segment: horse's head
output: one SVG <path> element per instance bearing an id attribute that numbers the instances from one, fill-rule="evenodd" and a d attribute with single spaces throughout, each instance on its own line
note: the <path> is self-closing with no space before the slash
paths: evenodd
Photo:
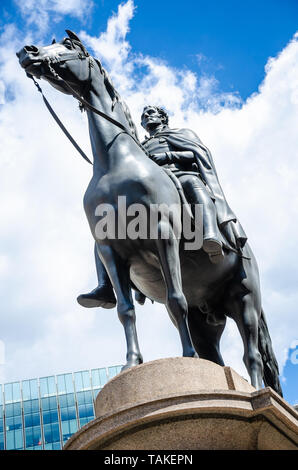
<path id="1" fill-rule="evenodd" d="M 54 39 L 52 45 L 41 47 L 37 47 L 33 45 L 23 47 L 17 54 L 20 64 L 25 70 L 27 74 L 39 78 L 43 78 L 60 91 L 64 93 L 70 94 L 70 91 L 63 82 L 64 79 L 77 93 L 82 94 L 90 78 L 90 56 L 79 38 L 73 32 L 66 30 L 68 37 L 57 43 Z M 60 76 L 63 80 L 59 80 Z"/>

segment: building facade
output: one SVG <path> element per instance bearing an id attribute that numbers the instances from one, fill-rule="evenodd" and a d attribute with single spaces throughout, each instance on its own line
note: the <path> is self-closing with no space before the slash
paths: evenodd
<path id="1" fill-rule="evenodd" d="M 0 385 L 0 450 L 60 450 L 72 434 L 95 417 L 94 410 L 94 404 L 97 394 L 108 380 L 120 372 L 122 366 L 115 366 L 106 368 L 94 369 L 27 380 Z"/>

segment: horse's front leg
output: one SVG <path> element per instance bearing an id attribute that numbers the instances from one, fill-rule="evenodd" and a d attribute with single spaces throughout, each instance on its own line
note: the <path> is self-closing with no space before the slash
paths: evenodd
<path id="1" fill-rule="evenodd" d="M 190 336 L 187 319 L 187 311 L 188 309 L 187 302 L 182 290 L 181 273 L 179 253 L 179 243 L 170 225 L 165 220 L 158 223 L 158 234 L 157 245 L 160 263 L 163 276 L 166 286 L 167 295 L 166 302 L 166 306 L 171 318 L 178 330 L 182 344 L 183 356 L 190 357 L 197 357 Z"/>
<path id="2" fill-rule="evenodd" d="M 115 291 L 117 299 L 117 306 L 118 316 L 124 328 L 127 346 L 126 365 L 121 369 L 124 370 L 142 363 L 143 359 L 139 348 L 136 327 L 136 320 L 135 313 L 130 286 L 129 270 L 125 263 L 111 247 L 106 245 L 97 245 L 98 252 L 99 256 L 104 264 Z"/>

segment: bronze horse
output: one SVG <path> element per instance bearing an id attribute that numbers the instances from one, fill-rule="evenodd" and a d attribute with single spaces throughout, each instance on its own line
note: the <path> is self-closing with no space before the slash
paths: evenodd
<path id="1" fill-rule="evenodd" d="M 265 384 L 281 394 L 277 361 L 274 354 L 262 307 L 257 263 L 249 245 L 245 244 L 242 256 L 230 250 L 225 250 L 224 261 L 219 264 L 212 264 L 204 250 L 186 251 L 183 244 L 174 232 L 173 221 L 166 213 L 160 214 L 156 221 L 157 238 L 136 239 L 109 237 L 103 240 L 97 236 L 96 226 L 99 219 L 97 209 L 102 204 L 109 204 L 118 215 L 118 196 L 126 196 L 127 207 L 138 202 L 148 208 L 152 205 L 178 206 L 177 219 L 181 221 L 180 196 L 174 183 L 163 170 L 146 156 L 137 139 L 134 125 L 127 107 L 120 98 L 100 61 L 90 56 L 78 37 L 68 30 L 68 36 L 61 41 L 45 47 L 26 46 L 17 54 L 21 65 L 29 75 L 45 79 L 59 91 L 79 97 L 86 106 L 93 157 L 93 174 L 84 197 L 84 208 L 96 246 L 98 254 L 108 273 L 114 288 L 117 299 L 118 316 L 124 328 L 127 343 L 126 368 L 142 363 L 142 358 L 138 343 L 135 321 L 135 313 L 131 290 L 131 281 L 146 297 L 165 304 L 172 320 L 179 332 L 182 344 L 183 356 L 194 357 L 198 354 L 202 358 L 224 365 L 218 344 L 225 326 L 226 316 L 235 320 L 244 343 L 244 362 L 250 376 L 252 385 L 259 389 Z M 209 304 L 223 320 L 219 325 L 212 325 L 207 322 L 206 312 L 200 307 L 205 303 Z M 181 226 L 178 222 L 178 230 L 181 234 Z"/>

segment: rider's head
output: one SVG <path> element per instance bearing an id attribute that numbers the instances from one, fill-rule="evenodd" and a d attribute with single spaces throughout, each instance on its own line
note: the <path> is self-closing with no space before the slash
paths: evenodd
<path id="1" fill-rule="evenodd" d="M 141 118 L 141 125 L 147 130 L 152 127 L 155 127 L 161 124 L 166 125 L 168 125 L 169 118 L 167 113 L 163 108 L 155 106 L 146 106 L 143 110 L 143 112 Z"/>

